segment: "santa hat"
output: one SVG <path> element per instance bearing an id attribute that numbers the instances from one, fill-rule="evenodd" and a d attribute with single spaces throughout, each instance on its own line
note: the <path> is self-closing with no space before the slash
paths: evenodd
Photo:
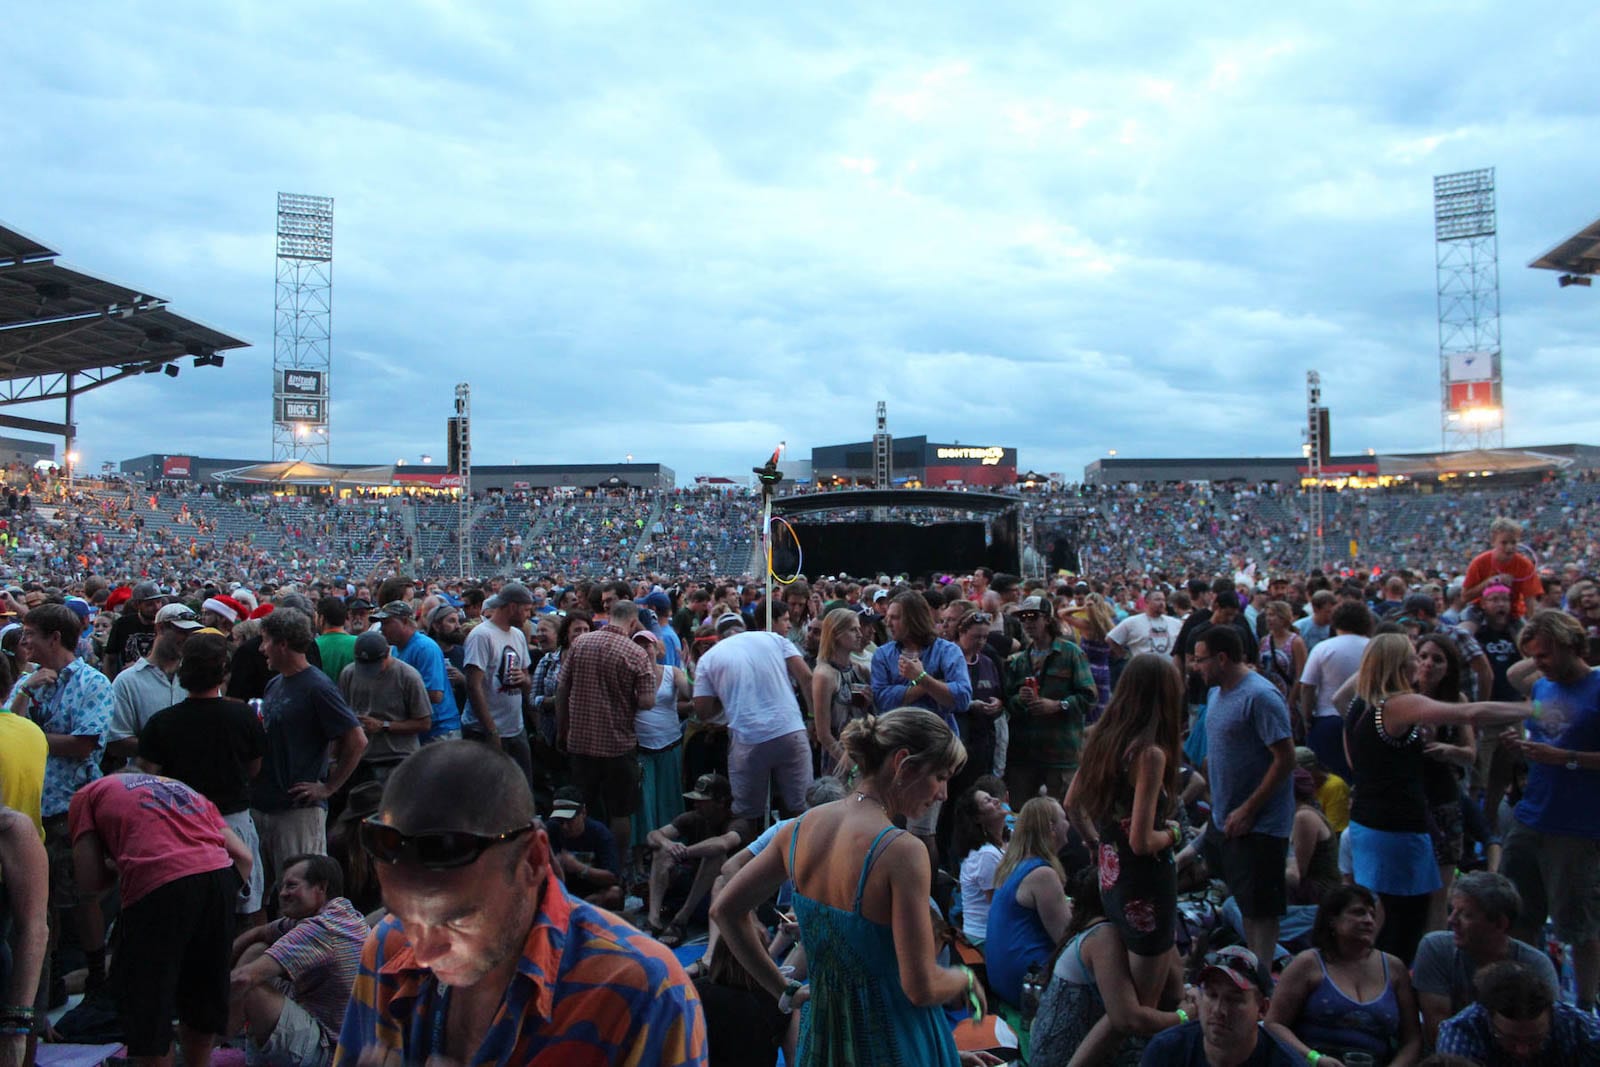
<path id="1" fill-rule="evenodd" d="M 274 605 L 271 602 L 261 605 L 252 611 L 249 616 L 252 619 L 261 619 L 272 613 L 274 609 Z"/>
<path id="2" fill-rule="evenodd" d="M 224 595 L 219 595 L 205 600 L 202 605 L 202 611 L 210 611 L 235 624 L 248 613 L 246 608 L 237 600 L 230 596 Z"/>
<path id="3" fill-rule="evenodd" d="M 115 589 L 108 595 L 104 607 L 105 611 L 114 611 L 130 600 L 132 593 L 131 587 L 124 585 Z"/>

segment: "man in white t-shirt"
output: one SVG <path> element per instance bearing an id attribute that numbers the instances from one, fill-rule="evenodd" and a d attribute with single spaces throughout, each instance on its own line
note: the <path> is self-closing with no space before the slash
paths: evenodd
<path id="1" fill-rule="evenodd" d="M 1107 635 L 1112 655 L 1117 658 L 1149 652 L 1171 656 L 1181 625 L 1179 621 L 1166 614 L 1166 596 L 1164 591 L 1156 589 L 1146 594 L 1143 613 L 1129 616 L 1118 623 Z"/>
<path id="2" fill-rule="evenodd" d="M 531 687 L 528 641 L 522 628 L 531 616 L 534 598 L 521 583 L 506 583 L 485 606 L 484 621 L 470 631 L 463 648 L 469 707 L 462 719 L 463 736 L 505 750 L 532 781 L 531 751 L 524 724 L 523 702 Z"/>
<path id="3" fill-rule="evenodd" d="M 769 807 L 769 787 L 774 781 L 779 810 L 787 817 L 799 814 L 812 779 L 811 753 L 795 689 L 808 703 L 812 678 L 799 649 L 783 635 L 764 631 L 746 632 L 742 618 L 731 611 L 717 620 L 720 641 L 702 656 L 697 666 L 694 688 L 695 714 L 706 722 L 725 709 L 731 740 L 728 760 L 735 824 L 744 842 L 750 840 Z"/>
<path id="4" fill-rule="evenodd" d="M 1342 717 L 1333 703 L 1333 696 L 1343 684 L 1357 673 L 1374 625 L 1371 611 L 1360 601 L 1344 601 L 1335 608 L 1331 622 L 1334 635 L 1318 643 L 1308 656 L 1299 681 L 1299 708 L 1307 723 L 1306 743 L 1316 754 L 1323 767 L 1348 781 L 1354 780 L 1344 751 Z"/>

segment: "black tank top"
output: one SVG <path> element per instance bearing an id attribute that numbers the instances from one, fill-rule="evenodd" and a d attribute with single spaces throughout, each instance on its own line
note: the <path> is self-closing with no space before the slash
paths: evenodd
<path id="1" fill-rule="evenodd" d="M 1419 731 L 1415 727 L 1398 739 L 1381 732 L 1382 703 L 1373 708 L 1357 697 L 1345 721 L 1345 733 L 1355 777 L 1350 812 L 1351 819 L 1370 829 L 1411 833 L 1427 833 L 1427 801 L 1424 789 L 1422 741 Z"/>

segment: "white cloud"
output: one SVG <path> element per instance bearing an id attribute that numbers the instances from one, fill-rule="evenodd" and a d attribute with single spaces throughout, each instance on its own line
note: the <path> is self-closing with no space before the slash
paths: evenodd
<path id="1" fill-rule="evenodd" d="M 13 62 L 0 71 L 3 219 L 63 249 L 75 265 L 166 294 L 178 309 L 256 343 L 224 368 L 108 388 L 80 405 L 84 450 L 97 460 L 160 450 L 266 454 L 272 315 L 272 196 L 281 189 L 336 197 L 334 458 L 358 463 L 410 453 L 440 437 L 453 383 L 472 380 L 482 462 L 634 456 L 690 472 L 741 472 L 783 438 L 795 449 L 870 435 L 873 402 L 887 398 L 896 434 L 1005 439 L 1029 468 L 1074 472 L 1099 454 L 1290 453 L 1297 447 L 1305 368 L 1320 368 L 1340 434 L 1389 452 L 1437 444 L 1431 176 L 1451 170 L 1498 166 L 1509 437 L 1588 436 L 1581 401 L 1600 387 L 1584 300 L 1523 264 L 1595 214 L 1588 151 L 1600 129 L 1595 100 L 1570 88 L 1588 79 L 1596 14 L 1398 9 L 1004 11 L 879 7 L 669 9 L 632 3 L 337 6 L 181 2 L 143 22 L 109 1 L 12 12 Z M 228 413 L 222 434 L 200 411 Z"/>

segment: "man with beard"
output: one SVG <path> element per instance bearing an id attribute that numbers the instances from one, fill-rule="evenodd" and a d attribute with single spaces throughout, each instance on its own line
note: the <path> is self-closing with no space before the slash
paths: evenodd
<path id="1" fill-rule="evenodd" d="M 427 622 L 427 633 L 438 644 L 446 662 L 446 673 L 458 712 L 467 703 L 464 648 L 467 632 L 462 610 L 446 603 L 435 608 Z"/>
<path id="2" fill-rule="evenodd" d="M 1461 627 L 1475 638 L 1488 660 L 1493 676 L 1488 699 L 1499 701 L 1517 701 L 1522 697 L 1509 678 L 1510 669 L 1523 658 L 1518 647 L 1523 625 L 1523 619 L 1513 617 L 1512 591 L 1504 584 L 1492 584 L 1483 590 L 1480 600 L 1482 618 L 1477 622 L 1465 621 Z M 1481 727 L 1477 729 L 1477 759 L 1473 771 L 1476 785 L 1484 790 L 1484 812 L 1492 826 L 1497 825 L 1500 802 L 1512 782 L 1517 762 L 1515 751 L 1502 745 L 1502 738 L 1516 727 Z"/>
<path id="3" fill-rule="evenodd" d="M 147 654 L 155 638 L 155 617 L 167 598 L 154 581 L 141 581 L 134 586 L 126 608 L 113 626 L 104 663 L 106 676 L 112 677 Z"/>
<path id="4" fill-rule="evenodd" d="M 176 680 L 183 644 L 190 633 L 202 628 L 193 611 L 183 604 L 167 604 L 157 614 L 155 639 L 147 653 L 118 674 L 112 685 L 113 713 L 106 735 L 107 754 L 120 760 L 132 759 L 137 753 L 140 732 L 157 713 L 186 699 L 188 694 Z"/>

